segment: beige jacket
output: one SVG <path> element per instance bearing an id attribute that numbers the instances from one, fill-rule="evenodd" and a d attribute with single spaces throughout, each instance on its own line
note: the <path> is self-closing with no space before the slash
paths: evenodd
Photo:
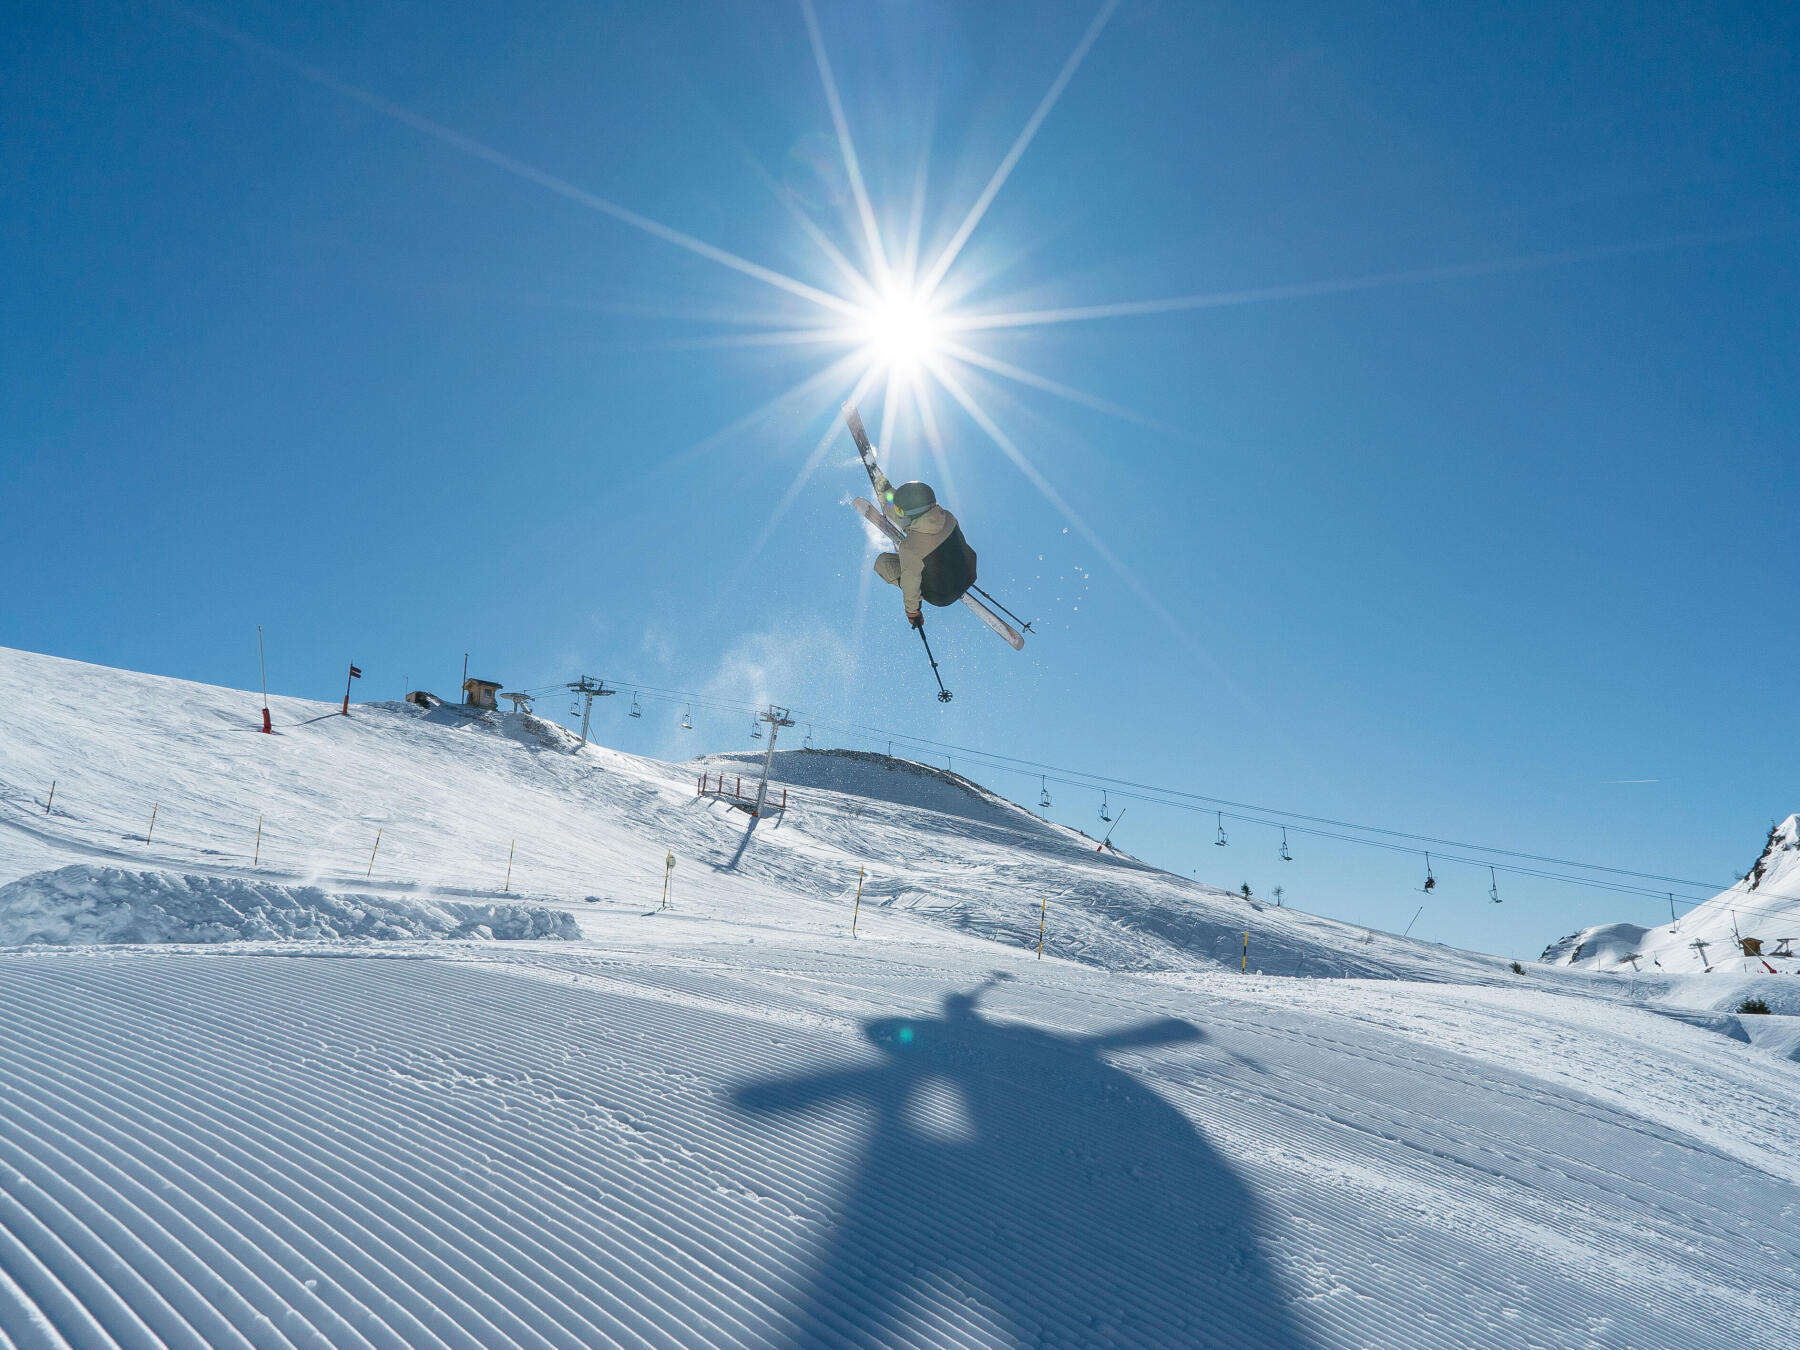
<path id="1" fill-rule="evenodd" d="M 893 486 L 884 479 L 878 487 L 881 508 L 885 516 L 905 534 L 896 546 L 899 563 L 898 585 L 902 591 L 906 613 L 910 616 L 923 612 L 921 590 L 924 561 L 956 531 L 958 523 L 954 515 L 937 503 L 916 520 L 909 522 L 887 500 Z"/>

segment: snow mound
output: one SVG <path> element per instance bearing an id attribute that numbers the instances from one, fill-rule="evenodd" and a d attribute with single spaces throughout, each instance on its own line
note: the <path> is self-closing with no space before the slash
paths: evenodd
<path id="1" fill-rule="evenodd" d="M 508 940 L 579 939 L 579 928 L 568 913 L 536 905 L 424 901 L 363 894 L 330 893 L 316 887 L 288 885 L 237 878 L 115 868 L 80 864 L 28 875 L 0 888 L 0 946 L 192 943 L 308 939 L 392 940 L 465 938 Z"/>
<path id="2" fill-rule="evenodd" d="M 955 772 L 883 754 L 843 749 L 776 751 L 770 771 L 773 785 L 819 789 L 992 824 L 1047 831 L 1055 829 L 1028 810 Z M 729 775 L 741 773 L 747 782 L 760 777 L 763 753 L 718 754 L 694 761 L 696 767 Z"/>
<path id="3" fill-rule="evenodd" d="M 1643 964 L 1640 953 L 1644 937 L 1649 930 L 1641 926 L 1621 922 L 1594 926 L 1558 940 L 1546 948 L 1540 959 L 1546 963 L 1567 965 L 1581 963 L 1593 968 L 1610 969 L 1615 966 L 1633 964 L 1632 958 L 1639 958 L 1638 964 Z"/>
<path id="4" fill-rule="evenodd" d="M 1800 975 L 1800 813 L 1771 826 L 1759 858 L 1740 881 L 1668 925 L 1647 929 L 1624 923 L 1595 926 L 1567 936 L 1545 948 L 1541 961 L 1576 969 L 1628 972 L 1633 968 L 1646 972 L 1743 976 Z"/>
<path id="5" fill-rule="evenodd" d="M 358 706 L 410 718 L 417 722 L 458 731 L 495 733 L 529 748 L 536 747 L 563 753 L 574 753 L 580 745 L 580 738 L 574 733 L 533 713 L 508 712 L 495 709 L 476 709 L 462 704 L 446 703 L 428 695 L 434 701 L 426 706 L 406 701 L 377 701 Z"/>

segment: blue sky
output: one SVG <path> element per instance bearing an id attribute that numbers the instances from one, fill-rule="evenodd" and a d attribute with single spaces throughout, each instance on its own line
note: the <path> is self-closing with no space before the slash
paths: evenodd
<path id="1" fill-rule="evenodd" d="M 1722 883 L 1749 866 L 1768 821 L 1800 807 L 1792 763 L 1795 397 L 1800 377 L 1800 144 L 1791 133 L 1800 20 L 1789 5 L 1451 6 L 817 3 L 817 25 L 881 241 L 899 275 L 922 168 L 918 272 L 942 255 L 1087 35 L 1095 36 L 945 275 L 940 327 L 1032 313 L 1060 321 L 955 330 L 987 365 L 933 358 L 1031 468 L 1024 473 L 930 371 L 910 375 L 937 417 L 946 477 L 906 394 L 884 431 L 882 375 L 862 401 L 893 475 L 933 478 L 980 553 L 983 580 L 1039 629 L 1016 655 L 960 611 L 933 612 L 929 629 L 957 701 L 940 707 L 895 595 L 867 590 L 865 538 L 843 501 L 866 487 L 835 413 L 868 361 L 783 397 L 862 345 L 777 336 L 859 322 L 765 278 L 858 299 L 821 238 L 866 276 L 875 272 L 803 6 L 785 0 L 719 5 L 213 3 L 31 6 L 1 56 L 0 525 L 9 546 L 0 643 L 247 688 L 264 624 L 275 691 L 335 699 L 348 660 L 365 668 L 359 698 L 455 689 L 462 667 L 519 687 L 590 675 L 746 703 L 771 696 L 813 714 L 815 743 L 883 748 L 848 722 L 1244 803 Z M 1228 821 L 1137 802 L 1118 841 L 1169 868 L 1386 928 L 1412 917 L 1422 858 L 1321 837 Z M 1416 933 L 1520 956 L 1585 922 L 1657 915 L 1657 901 L 1500 873 L 1506 905 L 1488 905 L 1486 869 L 1447 864 Z M 651 701 L 633 722 L 618 699 L 597 722 L 608 743 L 665 756 L 750 747 L 747 717 Z M 1053 817 L 1094 829 L 1099 794 L 1052 782 Z M 964 763 L 978 778 L 1030 802 L 1037 780 Z"/>

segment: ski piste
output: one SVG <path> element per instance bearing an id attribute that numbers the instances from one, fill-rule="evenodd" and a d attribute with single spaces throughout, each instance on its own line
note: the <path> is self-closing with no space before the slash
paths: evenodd
<path id="1" fill-rule="evenodd" d="M 966 593 L 961 598 L 962 603 L 970 609 L 997 634 L 1016 650 L 1023 650 L 1024 640 L 1021 634 L 977 599 Z M 881 530 L 886 537 L 897 544 L 903 535 L 874 503 L 859 497 L 854 500 L 853 505 L 860 515 Z"/>

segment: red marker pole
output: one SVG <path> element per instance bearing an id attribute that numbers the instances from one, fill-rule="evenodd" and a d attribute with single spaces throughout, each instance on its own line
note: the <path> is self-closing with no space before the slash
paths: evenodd
<path id="1" fill-rule="evenodd" d="M 262 711 L 262 731 L 267 734 L 272 734 L 272 727 L 270 711 L 268 707 L 268 700 L 266 682 L 266 660 L 264 655 L 263 636 L 262 626 L 258 625 L 259 667 L 261 671 L 262 689 L 264 697 Z"/>
<path id="2" fill-rule="evenodd" d="M 351 663 L 346 683 L 346 689 L 342 706 L 342 715 L 348 716 L 348 709 L 351 681 L 361 677 L 362 672 L 358 666 Z"/>

